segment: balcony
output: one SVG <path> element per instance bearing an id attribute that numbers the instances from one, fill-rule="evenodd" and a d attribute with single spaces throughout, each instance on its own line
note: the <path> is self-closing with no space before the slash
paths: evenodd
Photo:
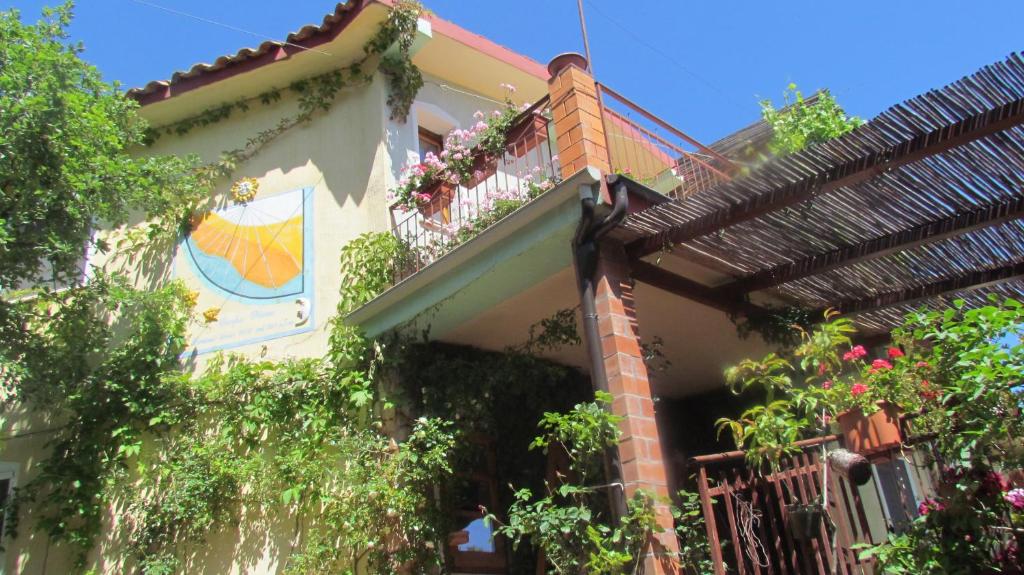
<path id="1" fill-rule="evenodd" d="M 731 161 L 609 87 L 597 83 L 600 100 L 610 163 L 613 172 L 626 175 L 652 189 L 672 198 L 679 199 L 708 190 L 731 179 L 734 167 Z"/>
<path id="2" fill-rule="evenodd" d="M 547 107 L 549 99 L 545 97 L 532 105 L 513 119 L 505 136 L 505 145 L 499 154 L 490 153 L 479 145 L 471 151 L 471 177 L 464 181 L 447 181 L 430 177 L 415 193 L 415 207 L 399 203 L 392 204 L 393 232 L 408 248 L 410 255 L 405 266 L 394 273 L 396 283 L 417 272 L 553 187 L 559 181 L 560 175 L 555 140 Z"/>

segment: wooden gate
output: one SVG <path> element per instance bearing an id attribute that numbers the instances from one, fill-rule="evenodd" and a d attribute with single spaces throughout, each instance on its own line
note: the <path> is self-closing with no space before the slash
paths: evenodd
<path id="1" fill-rule="evenodd" d="M 691 471 L 695 474 L 717 575 L 729 573 L 748 574 L 824 575 L 834 573 L 846 575 L 873 573 L 870 564 L 858 562 L 856 550 L 850 548 L 857 543 L 871 543 L 867 516 L 857 488 L 835 473 L 824 471 L 822 464 L 822 447 L 836 438 L 830 436 L 796 443 L 801 452 L 781 459 L 777 472 L 758 474 L 746 464 L 742 451 L 695 457 L 690 460 Z M 794 513 L 793 505 L 808 505 L 821 502 L 824 489 L 827 497 L 826 515 L 803 534 L 794 533 L 790 523 L 800 523 L 806 514 Z"/>

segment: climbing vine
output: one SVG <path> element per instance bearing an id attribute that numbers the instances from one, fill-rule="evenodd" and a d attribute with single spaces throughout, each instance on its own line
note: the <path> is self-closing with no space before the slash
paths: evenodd
<path id="1" fill-rule="evenodd" d="M 317 114 L 329 111 L 341 89 L 364 85 L 372 81 L 371 64 L 377 60 L 380 71 L 388 78 L 389 88 L 388 102 L 393 119 L 404 122 L 423 82 L 421 73 L 411 60 L 410 50 L 415 37 L 422 6 L 414 0 L 398 1 L 374 35 L 363 47 L 364 56 L 343 68 L 294 82 L 286 88 L 297 97 L 297 113 L 282 118 L 274 125 L 248 138 L 241 147 L 222 151 L 216 161 L 194 167 L 193 176 L 197 184 L 189 194 L 167 195 L 161 209 L 149 212 L 162 214 L 145 225 L 128 230 L 119 248 L 142 250 L 158 239 L 172 240 L 191 223 L 196 214 L 204 211 L 203 206 L 211 201 L 210 192 L 218 182 L 231 176 L 240 165 L 253 158 L 267 146 L 294 128 L 311 122 Z M 254 104 L 270 105 L 282 99 L 282 89 L 273 88 L 253 97 L 248 97 L 216 106 L 174 123 L 147 131 L 150 143 L 164 134 L 184 135 L 196 128 L 202 128 L 230 118 L 234 111 L 245 112 Z"/>
<path id="2" fill-rule="evenodd" d="M 531 328 L 526 342 L 499 353 L 425 343 L 395 336 L 371 341 L 339 319 L 332 320 L 327 353 L 317 358 L 273 360 L 222 353 L 197 370 L 184 355 L 190 325 L 217 320 L 217 307 L 195 315 L 196 295 L 178 281 L 150 290 L 136 288 L 128 278 L 96 270 L 86 283 L 57 292 L 39 290 L 20 300 L 4 300 L 0 306 L 0 386 L 4 410 L 25 409 L 46 424 L 47 449 L 33 465 L 34 473 L 5 505 L 7 535 L 18 535 L 18 517 L 32 517 L 32 526 L 73 552 L 74 568 L 85 571 L 101 540 L 114 539 L 127 544 L 99 551 L 123 571 L 157 575 L 200 569 L 204 550 L 214 538 L 246 526 L 269 532 L 285 525 L 293 535 L 275 550 L 284 573 L 422 573 L 441 568 L 453 521 L 450 510 L 463 499 L 455 487 L 472 454 L 467 448 L 469 434 L 488 434 L 503 455 L 497 473 L 523 487 L 539 488 L 546 459 L 528 448 L 538 421 L 547 421 L 585 399 L 589 388 L 578 371 L 537 358 L 534 353 L 579 343 L 573 310 L 565 310 Z M 297 95 L 298 112 L 223 154 L 216 162 L 183 172 L 161 171 L 161 177 L 181 183 L 147 198 L 145 209 L 154 222 L 133 228 L 115 248 L 152 247 L 187 226 L 214 184 L 289 130 L 331 108 L 339 89 L 371 80 L 365 70 L 377 56 L 391 88 L 389 102 L 396 119 L 402 120 L 423 80 L 409 59 L 419 5 L 400 1 L 365 49 L 360 63 L 288 86 Z M 338 319 L 379 294 L 413 255 L 391 234 L 366 234 L 341 250 L 343 271 Z M 283 96 L 273 89 L 252 99 L 223 105 L 161 130 L 179 135 L 217 122 L 255 103 L 272 104 Z M 234 556 L 243 571 L 254 567 L 255 556 Z M 248 201 L 253 190 L 238 188 L 237 201 Z M 513 494 L 505 491 L 500 507 L 511 505 Z M 533 568 L 533 556 L 518 562 Z"/>
<path id="3" fill-rule="evenodd" d="M 293 522 L 294 535 L 280 554 L 283 573 L 353 573 L 420 573 L 441 565 L 448 533 L 458 529 L 450 510 L 464 505 L 461 478 L 454 473 L 476 457 L 466 436 L 490 436 L 501 457 L 495 474 L 525 489 L 542 489 L 546 456 L 528 448 L 540 421 L 552 422 L 587 396 L 589 385 L 576 370 L 538 358 L 535 353 L 579 343 L 574 309 L 562 310 L 532 326 L 521 343 L 499 353 L 393 337 L 371 342 L 336 319 L 326 357 L 272 361 L 232 355 L 215 356 L 200 374 L 188 373 L 180 361 L 195 296 L 177 282 L 157 291 L 135 290 L 122 277 L 101 275 L 85 286 L 19 303 L 30 322 L 23 325 L 24 343 L 2 370 L 7 402 L 19 402 L 49 420 L 65 422 L 52 437 L 53 451 L 38 464 L 41 472 L 18 493 L 8 515 L 16 518 L 18 506 L 32 508 L 34 521 L 51 539 L 73 545 L 79 570 L 88 566 L 89 554 L 105 528 L 103 516 L 116 501 L 117 529 L 127 543 L 122 561 L 148 575 L 189 571 L 194 557 L 214 534 L 245 523 Z M 364 234 L 341 250 L 346 279 L 341 286 L 339 318 L 389 286 L 395 266 L 408 252 L 389 234 Z M 533 544 L 524 540 L 513 558 L 512 572 L 526 572 L 534 566 Z M 498 508 L 514 506 L 515 493 L 502 489 Z M 513 410 L 521 417 L 502 417 Z M 7 523 L 12 535 L 18 524 Z"/>

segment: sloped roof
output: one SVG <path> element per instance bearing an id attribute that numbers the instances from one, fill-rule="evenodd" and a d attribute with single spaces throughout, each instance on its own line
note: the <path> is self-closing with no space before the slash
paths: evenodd
<path id="1" fill-rule="evenodd" d="M 213 63 L 196 63 L 187 70 L 174 72 L 169 80 L 152 81 L 140 88 L 135 88 L 127 91 L 128 96 L 145 103 L 149 95 L 185 81 L 261 59 L 273 55 L 273 60 L 281 59 L 298 50 L 308 49 L 327 42 L 334 38 L 361 9 L 367 4 L 366 0 L 350 0 L 337 4 L 334 10 L 324 16 L 320 24 L 311 24 L 287 35 L 284 41 L 265 41 L 255 48 L 243 48 L 233 54 L 218 57 Z"/>

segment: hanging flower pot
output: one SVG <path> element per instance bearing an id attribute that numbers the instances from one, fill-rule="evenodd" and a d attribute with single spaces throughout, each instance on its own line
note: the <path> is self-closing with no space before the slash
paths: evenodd
<path id="1" fill-rule="evenodd" d="M 802 541 L 808 541 L 816 537 L 820 533 L 824 512 L 820 503 L 815 503 L 811 504 L 790 504 L 785 506 L 786 512 L 788 519 L 787 527 L 791 535 L 795 540 Z"/>
<path id="2" fill-rule="evenodd" d="M 861 408 L 856 408 L 840 413 L 837 417 L 846 448 L 851 451 L 864 455 L 870 455 L 898 447 L 902 442 L 900 427 L 900 418 L 902 411 L 897 405 L 883 401 L 877 403 L 879 409 L 873 413 L 865 415 Z"/>

